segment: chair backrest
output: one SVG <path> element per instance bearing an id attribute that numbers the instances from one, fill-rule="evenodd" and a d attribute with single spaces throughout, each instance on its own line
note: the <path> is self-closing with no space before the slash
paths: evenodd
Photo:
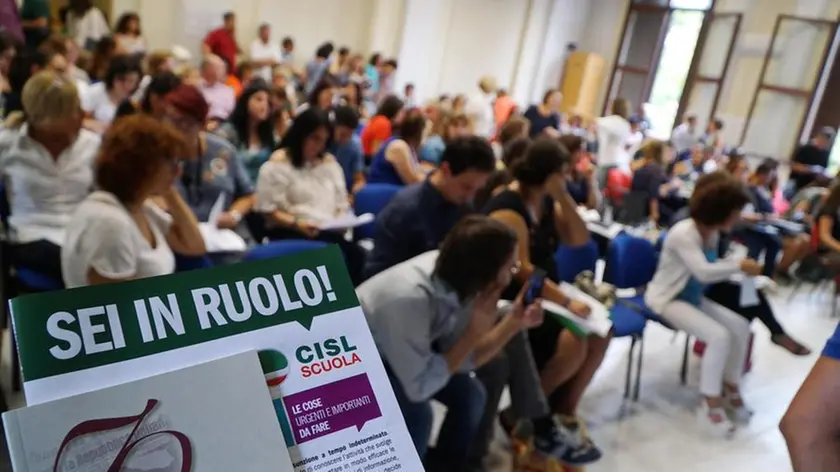
<path id="1" fill-rule="evenodd" d="M 382 211 L 396 194 L 404 187 L 390 184 L 367 184 L 354 195 L 354 209 L 357 215 L 371 213 L 376 216 Z M 355 239 L 360 239 L 371 238 L 373 234 L 373 228 L 374 222 L 355 228 L 354 233 Z"/>
<path id="2" fill-rule="evenodd" d="M 248 252 L 243 259 L 243 261 L 249 261 L 276 258 L 301 252 L 323 248 L 329 244 L 321 241 L 289 239 L 291 240 L 279 240 L 255 247 Z"/>
<path id="3" fill-rule="evenodd" d="M 635 190 L 631 190 L 628 194 L 624 196 L 621 209 L 616 218 L 619 223 L 625 224 L 631 226 L 639 225 L 644 223 L 648 220 L 650 199 L 647 192 Z"/>
<path id="4" fill-rule="evenodd" d="M 612 284 L 618 289 L 637 288 L 646 286 L 652 279 L 657 267 L 658 259 L 654 245 L 646 239 L 633 236 L 627 233 L 621 233 L 610 242 L 607 251 L 607 257 L 604 277 L 604 281 Z"/>
<path id="5" fill-rule="evenodd" d="M 559 280 L 564 282 L 573 283 L 576 277 L 582 272 L 587 271 L 595 272 L 598 258 L 599 258 L 598 245 L 594 240 L 590 240 L 586 245 L 578 247 L 572 247 L 560 245 L 554 255 Z"/>

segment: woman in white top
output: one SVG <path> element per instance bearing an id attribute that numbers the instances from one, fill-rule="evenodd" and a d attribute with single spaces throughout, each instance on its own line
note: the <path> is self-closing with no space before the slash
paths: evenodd
<path id="1" fill-rule="evenodd" d="M 61 281 L 60 252 L 66 225 L 71 221 L 71 215 L 89 193 L 93 183 L 93 162 L 100 145 L 99 137 L 81 128 L 83 117 L 76 88 L 71 79 L 52 71 L 43 71 L 29 79 L 23 89 L 21 97 L 23 112 L 14 112 L 6 121 L 6 128 L 0 134 L 0 168 L 10 209 L 8 224 L 12 244 L 9 256 L 13 266 L 28 268 L 59 281 Z"/>
<path id="2" fill-rule="evenodd" d="M 110 34 L 110 29 L 107 21 L 101 10 L 94 6 L 92 0 L 70 0 L 67 21 L 68 34 L 75 39 L 76 43 L 85 49 L 92 50 L 101 38 Z"/>
<path id="3" fill-rule="evenodd" d="M 86 113 L 85 127 L 100 134 L 104 133 L 114 118 L 118 107 L 122 102 L 130 98 L 138 86 L 142 73 L 142 69 L 138 58 L 126 55 L 120 55 L 113 58 L 108 66 L 103 82 L 90 86 L 82 98 L 82 107 Z"/>
<path id="4" fill-rule="evenodd" d="M 350 209 L 344 174 L 335 157 L 324 151 L 331 132 L 328 115 L 318 108 L 310 108 L 297 116 L 274 154 L 260 169 L 257 180 L 255 210 L 265 214 L 268 238 L 273 239 L 315 239 L 339 245 L 343 251 L 351 276 L 355 282 L 359 282 L 363 261 L 361 249 L 353 243 L 347 242 L 341 232 L 319 230 L 319 225 L 347 213 Z"/>
<path id="5" fill-rule="evenodd" d="M 114 33 L 114 37 L 117 47 L 117 52 L 123 54 L 141 54 L 146 52 L 146 42 L 142 35 L 139 16 L 134 12 L 127 12 L 120 17 L 116 25 Z"/>
<path id="6" fill-rule="evenodd" d="M 179 156 L 184 154 L 186 143 L 176 128 L 143 113 L 119 119 L 105 136 L 96 164 L 96 184 L 99 190 L 89 195 L 76 211 L 68 228 L 61 255 L 64 282 L 69 287 L 101 284 L 171 274 L 175 268 L 174 253 L 189 256 L 202 256 L 206 251 L 195 217 L 173 185 L 180 173 Z M 169 211 L 168 215 L 151 198 L 160 198 Z"/>
<path id="7" fill-rule="evenodd" d="M 606 188 L 607 178 L 609 171 L 615 168 L 629 169 L 630 156 L 626 148 L 627 142 L 633 133 L 629 120 L 631 105 L 627 99 L 617 97 L 612 104 L 612 115 L 596 119 L 598 142 L 597 163 L 599 170 L 599 184 L 602 189 Z"/>
<path id="8" fill-rule="evenodd" d="M 729 177 L 708 184 L 700 183 L 690 202 L 690 218 L 677 223 L 669 230 L 664 242 L 657 270 L 645 293 L 645 301 L 650 308 L 672 326 L 704 341 L 707 345 L 701 364 L 700 392 L 704 397 L 698 415 L 698 422 L 716 434 L 729 435 L 735 430 L 734 423 L 746 423 L 752 414 L 741 398 L 739 386 L 747 359 L 750 331 L 749 323 L 745 318 L 714 302 L 704 295 L 705 287 L 710 284 L 727 280 L 736 274 L 761 275 L 762 266 L 752 259 L 717 258 L 719 233 L 731 231 L 748 199 L 740 183 Z M 719 179 L 719 176 L 706 175 L 703 179 Z"/>

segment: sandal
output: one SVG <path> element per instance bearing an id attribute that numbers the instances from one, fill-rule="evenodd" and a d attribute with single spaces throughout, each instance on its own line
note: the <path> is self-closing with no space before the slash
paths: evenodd
<path id="1" fill-rule="evenodd" d="M 771 335 L 771 341 L 775 344 L 785 349 L 795 356 L 806 356 L 811 354 L 811 350 L 805 346 L 799 343 L 786 334 Z"/>

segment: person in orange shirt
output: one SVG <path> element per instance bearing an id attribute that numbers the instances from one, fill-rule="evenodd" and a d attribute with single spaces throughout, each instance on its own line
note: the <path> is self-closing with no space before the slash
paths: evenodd
<path id="1" fill-rule="evenodd" d="M 499 89 L 497 92 L 497 97 L 493 105 L 494 111 L 494 116 L 497 132 L 510 118 L 517 111 L 517 106 L 513 99 L 510 97 L 504 89 Z"/>
<path id="2" fill-rule="evenodd" d="M 375 116 L 370 119 L 361 134 L 362 147 L 365 155 L 366 163 L 370 163 L 371 158 L 377 154 L 381 145 L 391 137 L 393 125 L 399 122 L 401 118 L 404 105 L 404 101 L 392 95 L 385 98 L 379 107 Z"/>

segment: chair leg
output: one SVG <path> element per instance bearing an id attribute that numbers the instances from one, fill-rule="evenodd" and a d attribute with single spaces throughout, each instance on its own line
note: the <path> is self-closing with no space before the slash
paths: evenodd
<path id="1" fill-rule="evenodd" d="M 637 340 L 636 336 L 632 336 L 631 345 L 629 350 L 628 355 L 627 369 L 625 379 L 625 385 L 624 398 L 626 399 L 630 398 L 631 378 L 632 374 L 633 362 L 633 357 Z"/>
<path id="2" fill-rule="evenodd" d="M 691 336 L 686 333 L 686 340 L 684 348 L 684 352 L 681 369 L 680 377 L 682 386 L 683 385 L 684 387 L 687 383 L 688 363 L 689 351 Z"/>
<path id="3" fill-rule="evenodd" d="M 637 402 L 639 400 L 640 392 L 640 387 L 642 371 L 642 362 L 644 350 L 644 336 L 643 334 L 639 336 L 639 343 L 637 355 L 637 361 L 636 378 L 635 382 L 633 400 Z"/>

